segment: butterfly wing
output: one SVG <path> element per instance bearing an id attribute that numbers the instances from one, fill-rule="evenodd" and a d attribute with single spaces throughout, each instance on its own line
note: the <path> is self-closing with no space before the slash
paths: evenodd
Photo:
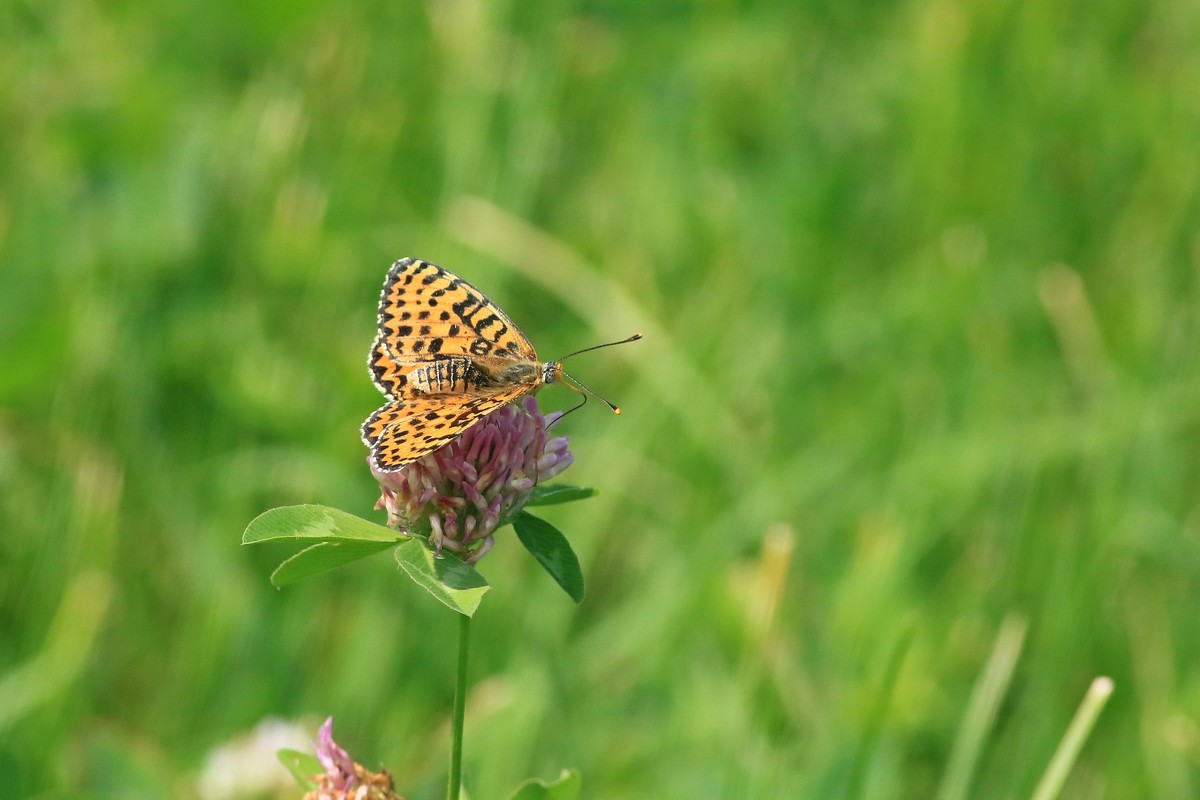
<path id="1" fill-rule="evenodd" d="M 382 291 L 379 312 L 377 341 L 403 371 L 415 364 L 451 357 L 495 357 L 535 363 L 537 354 L 525 335 L 497 306 L 471 284 L 436 265 L 420 259 L 406 258 L 394 263 L 389 271 Z"/>
<path id="2" fill-rule="evenodd" d="M 372 464 L 381 472 L 393 472 L 445 445 L 496 409 L 526 393 L 530 387 L 513 385 L 493 394 L 461 395 L 435 395 L 406 399 L 395 399 L 377 410 L 362 424 L 362 439 L 371 449 Z"/>
<path id="3" fill-rule="evenodd" d="M 388 352 L 381 337 L 377 337 L 371 351 L 368 363 L 374 384 L 390 401 L 404 396 L 409 374 L 415 365 L 410 365 L 406 368 L 401 366 Z"/>

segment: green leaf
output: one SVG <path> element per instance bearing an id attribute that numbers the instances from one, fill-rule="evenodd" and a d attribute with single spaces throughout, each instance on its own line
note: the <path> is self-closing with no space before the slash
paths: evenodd
<path id="1" fill-rule="evenodd" d="M 588 498 L 596 495 L 597 491 L 593 488 L 577 487 L 564 484 L 554 484 L 550 485 L 539 485 L 534 488 L 529 499 L 525 505 L 529 506 L 550 505 L 565 503 Z"/>
<path id="2" fill-rule="evenodd" d="M 520 785 L 509 798 L 509 800 L 576 800 L 580 794 L 582 783 L 581 773 L 574 769 L 564 769 L 558 779 L 548 782 L 537 779 L 531 779 Z"/>
<path id="3" fill-rule="evenodd" d="M 299 505 L 275 508 L 262 513 L 250 523 L 243 534 L 242 544 L 284 540 L 305 544 L 314 542 L 283 562 L 272 575 L 272 584 L 282 586 L 378 553 L 409 537 L 402 533 L 331 507 L 316 505 Z"/>
<path id="4" fill-rule="evenodd" d="M 317 783 L 312 780 L 312 776 L 323 774 L 325 770 L 317 758 L 312 754 L 289 749 L 282 749 L 276 752 L 278 759 L 289 771 L 302 788 L 307 791 L 317 788 Z"/>
<path id="5" fill-rule="evenodd" d="M 343 541 L 319 542 L 304 549 L 282 562 L 271 575 L 271 582 L 278 588 L 312 576 L 376 554 L 395 546 L 395 542 L 382 542 L 345 540 Z"/>
<path id="6" fill-rule="evenodd" d="M 395 556 L 400 566 L 413 581 L 427 590 L 438 600 L 453 610 L 470 617 L 478 607 L 484 594 L 490 587 L 478 572 L 451 553 L 444 552 L 439 556 L 435 555 L 432 546 L 422 537 L 414 537 L 395 547 Z"/>
<path id="7" fill-rule="evenodd" d="M 513 521 L 513 526 L 521 542 L 553 578 L 576 603 L 580 603 L 584 596 L 584 582 L 579 562 L 569 543 L 563 534 L 551 524 L 522 510 Z"/>
<path id="8" fill-rule="evenodd" d="M 282 539 L 308 539 L 365 541 L 394 543 L 408 537 L 400 532 L 331 507 L 309 504 L 274 508 L 263 513 L 254 519 L 245 530 L 242 541 L 243 545 Z"/>

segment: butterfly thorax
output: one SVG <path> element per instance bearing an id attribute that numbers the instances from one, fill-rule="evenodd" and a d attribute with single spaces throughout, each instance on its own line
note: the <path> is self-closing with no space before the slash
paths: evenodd
<path id="1" fill-rule="evenodd" d="M 499 389 L 510 387 L 527 387 L 531 389 L 541 384 L 553 383 L 561 378 L 561 362 L 555 362 L 513 361 L 506 358 L 495 358 L 484 357 L 469 359 L 471 364 L 467 371 L 467 383 L 471 388 L 480 390 Z"/>
<path id="2" fill-rule="evenodd" d="M 537 382 L 538 366 L 535 362 L 520 361 L 516 362 L 505 358 L 484 357 L 472 359 L 472 367 L 468 373 L 468 382 L 472 388 L 484 390 L 518 386 L 534 386 Z"/>

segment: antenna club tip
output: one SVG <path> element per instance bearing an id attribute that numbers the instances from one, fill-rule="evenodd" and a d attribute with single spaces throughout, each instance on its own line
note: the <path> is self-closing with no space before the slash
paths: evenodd
<path id="1" fill-rule="evenodd" d="M 643 338 L 644 334 L 639 332 L 630 337 L 627 341 L 631 341 L 630 342 L 639 340 Z"/>
<path id="2" fill-rule="evenodd" d="M 615 415 L 620 415 L 622 412 L 620 408 L 621 407 L 615 407 L 614 405 L 613 410 Z"/>

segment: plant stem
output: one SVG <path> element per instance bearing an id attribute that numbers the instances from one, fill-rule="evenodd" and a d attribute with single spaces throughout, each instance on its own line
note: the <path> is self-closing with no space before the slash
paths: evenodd
<path id="1" fill-rule="evenodd" d="M 462 778 L 462 744 L 465 713 L 466 682 L 471 617 L 460 613 L 459 646 L 452 730 L 452 745 L 447 800 L 459 800 Z"/>
<path id="2" fill-rule="evenodd" d="M 1110 677 L 1102 676 L 1093 680 L 1066 733 L 1033 795 L 1034 800 L 1051 800 L 1058 797 L 1085 741 L 1114 689 L 1114 684 Z"/>

